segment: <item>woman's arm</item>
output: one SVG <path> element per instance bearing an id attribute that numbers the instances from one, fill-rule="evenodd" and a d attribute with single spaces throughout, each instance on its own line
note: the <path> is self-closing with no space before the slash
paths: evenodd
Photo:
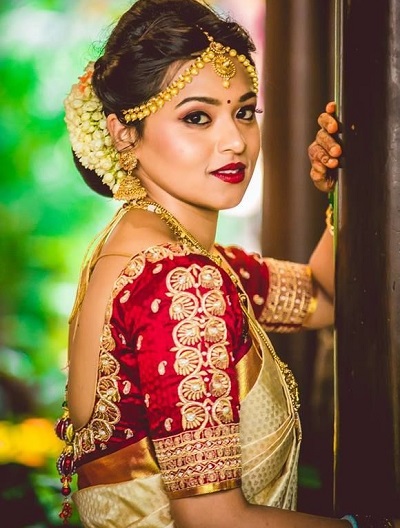
<path id="1" fill-rule="evenodd" d="M 232 490 L 179 499 L 171 500 L 171 510 L 176 528 L 267 528 L 349 528 L 350 524 L 343 520 L 305 514 L 272 507 L 252 505 L 247 502 L 240 488 Z"/>
<path id="2" fill-rule="evenodd" d="M 354 524 L 344 519 L 324 517 L 271 507 L 252 505 L 247 502 L 240 488 L 231 490 L 179 499 L 171 500 L 171 510 L 176 528 L 303 528 L 351 528 Z M 400 528 L 400 519 L 361 516 L 357 520 L 358 528 L 390 528 Z"/>
<path id="3" fill-rule="evenodd" d="M 306 328 L 315 329 L 323 327 L 333 323 L 334 315 L 334 276 L 335 270 L 333 246 L 333 237 L 327 227 L 319 241 L 310 258 L 309 263 L 312 272 L 316 303 L 316 309 L 307 319 L 304 325 Z M 318 121 L 320 128 L 313 143 L 309 146 L 308 151 L 311 167 L 310 175 L 315 187 L 324 192 L 329 192 L 333 190 L 336 181 L 331 174 L 331 170 L 337 168 L 339 164 L 339 158 L 342 154 L 342 149 L 333 136 L 339 131 L 338 123 L 333 115 L 336 110 L 335 102 L 330 102 L 323 113 L 319 116 Z"/>
<path id="4" fill-rule="evenodd" d="M 312 254 L 309 261 L 309 265 L 312 273 L 314 289 L 314 295 L 316 302 L 316 309 L 309 316 L 304 323 L 304 328 L 315 329 L 322 328 L 333 324 L 334 318 L 334 263 L 333 240 L 332 235 L 327 228 L 323 234 Z"/>

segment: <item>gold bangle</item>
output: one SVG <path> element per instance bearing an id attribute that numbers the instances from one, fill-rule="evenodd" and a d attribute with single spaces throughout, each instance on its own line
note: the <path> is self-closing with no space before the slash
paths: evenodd
<path id="1" fill-rule="evenodd" d="M 330 204 L 329 204 L 326 210 L 326 225 L 330 234 L 333 236 L 334 234 L 334 225 L 333 221 L 334 217 L 334 213 L 333 206 Z"/>
<path id="2" fill-rule="evenodd" d="M 318 301 L 316 297 L 312 296 L 310 300 L 307 312 L 307 317 L 313 314 L 316 310 L 318 306 Z"/>

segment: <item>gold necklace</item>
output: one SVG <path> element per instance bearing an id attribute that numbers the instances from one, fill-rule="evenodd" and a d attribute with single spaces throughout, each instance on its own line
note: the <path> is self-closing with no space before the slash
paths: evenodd
<path id="1" fill-rule="evenodd" d="M 195 249 L 199 253 L 204 255 L 226 271 L 236 288 L 238 292 L 241 308 L 247 317 L 250 325 L 268 349 L 272 357 L 277 364 L 281 372 L 289 391 L 290 398 L 296 415 L 300 406 L 298 385 L 292 372 L 286 363 L 283 362 L 276 353 L 270 340 L 258 321 L 250 313 L 248 309 L 249 304 L 249 300 L 238 278 L 231 269 L 229 265 L 223 267 L 223 261 L 221 257 L 212 253 L 202 246 L 188 230 L 166 209 L 156 202 L 147 200 L 137 200 L 130 203 L 130 207 L 143 209 L 156 214 L 165 222 L 178 241 Z"/>
<path id="2" fill-rule="evenodd" d="M 142 199 L 144 200 L 138 200 L 129 204 L 134 208 L 139 208 L 157 214 L 167 225 L 178 241 L 195 248 L 198 252 L 208 257 L 221 267 L 222 263 L 222 259 L 221 257 L 210 252 L 200 244 L 190 232 L 166 209 L 156 202 Z"/>

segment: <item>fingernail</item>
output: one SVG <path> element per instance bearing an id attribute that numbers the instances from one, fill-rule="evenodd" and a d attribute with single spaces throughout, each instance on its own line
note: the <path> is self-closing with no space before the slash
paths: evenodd
<path id="1" fill-rule="evenodd" d="M 336 146 L 334 146 L 330 148 L 329 153 L 330 155 L 335 156 L 338 154 L 338 147 Z"/>

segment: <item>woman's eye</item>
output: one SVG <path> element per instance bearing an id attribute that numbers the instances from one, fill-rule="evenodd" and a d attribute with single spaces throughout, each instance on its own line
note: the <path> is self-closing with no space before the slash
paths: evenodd
<path id="1" fill-rule="evenodd" d="M 250 121 L 254 119 L 256 111 L 256 107 L 253 105 L 249 106 L 248 106 L 240 108 L 236 115 L 238 119 Z"/>
<path id="2" fill-rule="evenodd" d="M 187 123 L 197 125 L 203 125 L 207 124 L 211 121 L 208 115 L 203 112 L 197 111 L 189 114 L 184 117 L 183 120 Z"/>

